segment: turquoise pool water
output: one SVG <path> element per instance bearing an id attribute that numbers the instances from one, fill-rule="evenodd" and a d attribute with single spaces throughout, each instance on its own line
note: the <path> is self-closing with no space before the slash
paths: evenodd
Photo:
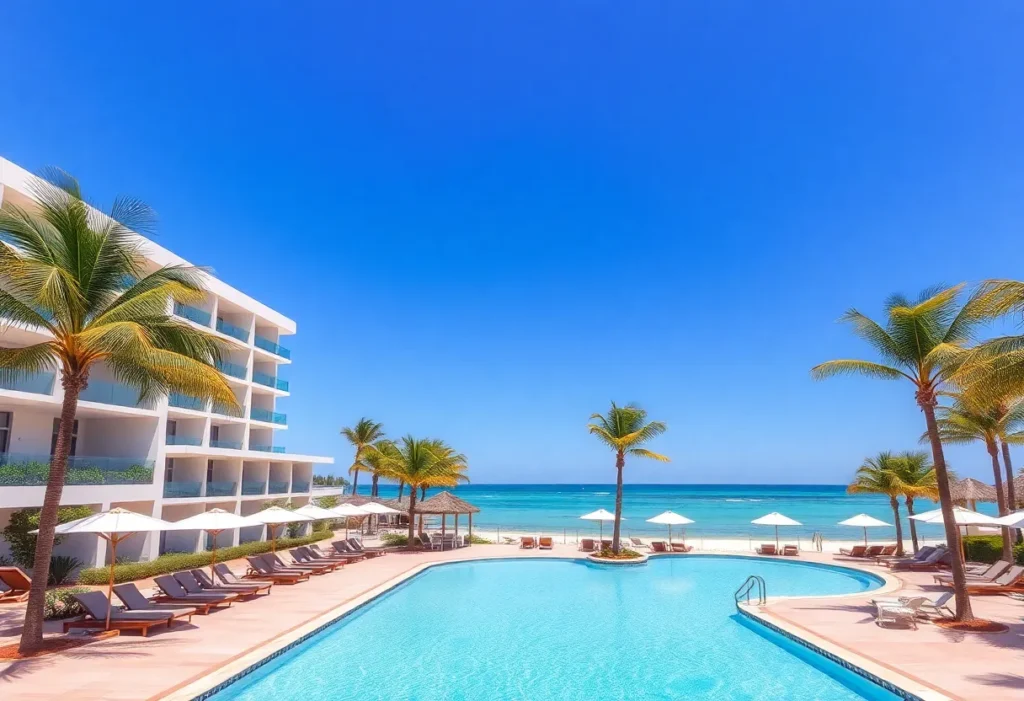
<path id="1" fill-rule="evenodd" d="M 881 583 L 876 577 L 849 570 L 791 562 L 732 557 L 705 556 L 686 558 L 653 558 L 646 567 L 608 568 L 567 560 L 538 559 L 482 561 L 433 567 L 213 696 L 218 701 L 267 701 L 271 699 L 369 699 L 441 701 L 498 699 L 599 701 L 651 699 L 878 701 L 897 698 L 847 671 L 741 621 L 735 610 L 733 592 L 751 573 L 763 576 L 771 595 L 844 594 L 875 588 Z"/>

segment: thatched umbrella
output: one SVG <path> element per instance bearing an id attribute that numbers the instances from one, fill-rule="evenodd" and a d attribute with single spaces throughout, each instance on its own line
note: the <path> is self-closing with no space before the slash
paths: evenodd
<path id="1" fill-rule="evenodd" d="M 419 503 L 415 508 L 415 512 L 419 514 L 425 514 L 442 515 L 442 538 L 444 537 L 446 524 L 446 516 L 452 513 L 455 517 L 455 536 L 458 537 L 458 515 L 463 514 L 469 514 L 469 536 L 472 540 L 472 514 L 480 512 L 479 508 L 446 491 L 443 491 Z"/>
<path id="2" fill-rule="evenodd" d="M 950 480 L 950 489 L 952 501 L 968 504 L 972 510 L 976 510 L 976 502 L 994 502 L 998 501 L 997 491 L 994 487 L 973 478 L 966 478 L 962 480 Z"/>
<path id="3" fill-rule="evenodd" d="M 1011 510 L 1024 506 L 1024 474 L 1021 474 L 1014 479 L 1014 485 L 1015 497 L 1017 504 L 1013 505 Z"/>

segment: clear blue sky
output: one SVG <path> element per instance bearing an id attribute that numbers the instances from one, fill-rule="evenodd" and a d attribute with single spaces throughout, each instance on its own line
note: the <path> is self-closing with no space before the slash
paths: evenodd
<path id="1" fill-rule="evenodd" d="M 860 379 L 813 384 L 807 370 L 818 361 L 865 352 L 835 319 L 850 305 L 876 315 L 886 294 L 935 284 L 1024 275 L 1019 258 L 1024 212 L 1023 6 L 1011 0 L 981 3 L 644 2 L 378 2 L 365 3 L 15 3 L 4 10 L 0 154 L 32 170 L 56 164 L 74 173 L 97 203 L 126 192 L 147 200 L 161 215 L 159 242 L 297 321 L 284 442 L 288 449 L 351 458 L 337 431 L 365 414 L 383 422 L 391 433 L 441 436 L 469 455 L 475 482 L 610 481 L 613 461 L 585 432 L 586 417 L 612 400 L 640 402 L 671 429 L 654 447 L 674 457 L 670 465 L 630 463 L 631 482 L 843 482 L 868 453 L 913 447 L 924 424 L 908 387 Z M 952 462 L 963 474 L 991 477 L 982 447 L 952 450 Z"/>

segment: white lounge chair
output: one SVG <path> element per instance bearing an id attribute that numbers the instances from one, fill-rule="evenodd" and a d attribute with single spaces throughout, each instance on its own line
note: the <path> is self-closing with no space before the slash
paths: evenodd
<path id="1" fill-rule="evenodd" d="M 920 614 L 931 614 L 941 618 L 952 617 L 955 613 L 949 608 L 948 603 L 954 596 L 954 592 L 945 592 L 934 600 L 919 596 L 914 597 L 906 596 L 891 598 L 872 599 L 871 603 L 877 606 L 898 607 L 905 607 L 914 610 Z"/>
<path id="2" fill-rule="evenodd" d="M 916 614 L 915 609 L 909 606 L 882 604 L 877 604 L 876 624 L 880 626 L 884 624 L 892 624 L 903 625 L 917 629 Z"/>

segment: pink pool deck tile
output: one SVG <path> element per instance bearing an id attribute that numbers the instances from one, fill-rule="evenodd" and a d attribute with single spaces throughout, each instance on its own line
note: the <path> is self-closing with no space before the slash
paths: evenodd
<path id="1" fill-rule="evenodd" d="M 192 683 L 217 670 L 243 664 L 254 655 L 261 655 L 263 646 L 295 635 L 341 607 L 432 562 L 503 557 L 580 557 L 575 546 L 557 544 L 553 550 L 524 550 L 508 545 L 479 546 L 447 552 L 395 553 L 358 563 L 294 586 L 275 585 L 271 595 L 207 615 L 194 617 L 192 625 L 179 624 L 167 632 L 151 632 L 149 639 L 130 634 L 91 644 L 63 654 L 0 664 L 0 699 L 14 701 L 58 698 L 76 700 L 156 699 L 192 690 Z M 878 628 L 873 622 L 873 610 L 868 604 L 871 594 L 843 598 L 779 600 L 765 608 L 796 631 L 802 629 L 958 699 L 1000 700 L 1024 698 L 1024 639 L 1024 604 L 1005 597 L 974 597 L 976 614 L 1011 625 L 1011 632 L 995 636 L 953 634 L 925 624 L 917 631 Z M 0 608 L 0 645 L 17 639 L 24 606 Z M 930 575 L 899 575 L 907 593 L 922 590 L 933 596 L 939 591 L 929 585 Z M 804 552 L 802 559 L 831 562 L 830 556 Z M 244 563 L 232 563 L 235 572 L 243 571 Z"/>

